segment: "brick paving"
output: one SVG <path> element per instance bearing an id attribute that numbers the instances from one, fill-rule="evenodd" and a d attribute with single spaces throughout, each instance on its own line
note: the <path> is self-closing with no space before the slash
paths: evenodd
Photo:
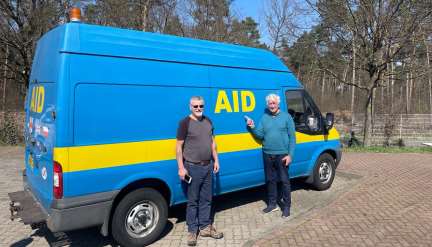
<path id="1" fill-rule="evenodd" d="M 264 192 L 263 187 L 225 195 L 216 199 L 216 226 L 226 234 L 223 240 L 209 240 L 199 239 L 198 246 L 432 246 L 432 190 L 432 155 L 424 154 L 345 154 L 337 176 L 331 189 L 323 192 L 310 190 L 303 184 L 299 182 L 294 183 L 292 216 L 287 220 L 280 219 L 280 211 L 265 215 L 258 213 L 264 207 Z M 101 237 L 98 228 L 92 228 L 64 233 L 52 233 L 45 229 L 33 230 L 19 222 L 9 220 L 7 193 L 22 189 L 20 173 L 22 166 L 22 148 L 0 147 L 0 246 L 116 246 L 111 238 Z M 184 205 L 174 207 L 170 212 L 169 221 L 163 237 L 151 246 L 185 246 L 186 240 L 184 216 Z"/>
<path id="2" fill-rule="evenodd" d="M 350 153 L 345 155 L 339 171 L 347 171 L 363 175 L 362 183 L 323 208 L 311 211 L 305 219 L 295 224 L 290 224 L 275 230 L 266 237 L 248 244 L 254 246 L 389 246 L 432 246 L 432 155 L 428 154 L 364 154 Z"/>

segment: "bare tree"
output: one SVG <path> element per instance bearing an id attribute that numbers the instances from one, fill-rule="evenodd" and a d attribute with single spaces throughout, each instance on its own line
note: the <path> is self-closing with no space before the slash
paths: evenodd
<path id="1" fill-rule="evenodd" d="M 0 2 L 0 48 L 1 54 L 8 54 L 8 59 L 0 58 L 0 65 L 11 72 L 6 74 L 11 77 L 5 79 L 12 79 L 21 84 L 27 88 L 30 72 L 36 42 L 43 34 L 56 25 L 64 20 L 66 10 L 63 8 L 69 1 L 41 0 L 4 0 Z"/>
<path id="2" fill-rule="evenodd" d="M 276 50 L 281 48 L 282 42 L 284 40 L 288 41 L 293 40 L 298 29 L 299 25 L 296 20 L 299 15 L 299 9 L 295 0 L 267 0 L 264 9 L 265 20 L 267 29 L 272 43 L 270 49 L 275 52 Z"/>
<path id="3" fill-rule="evenodd" d="M 352 0 L 340 1 L 326 0 L 324 1 L 319 1 L 316 8 L 322 19 L 322 23 L 326 29 L 328 29 L 331 36 L 328 40 L 329 44 L 338 48 L 338 52 L 333 54 L 326 52 L 327 57 L 331 56 L 334 62 L 345 60 L 343 53 L 354 54 L 351 49 L 353 41 L 353 37 L 356 37 L 356 58 L 358 69 L 363 71 L 368 77 L 364 85 L 354 84 L 345 80 L 339 75 L 331 70 L 335 64 L 326 64 L 323 68 L 341 82 L 358 88 L 365 91 L 366 103 L 363 108 L 365 113 L 364 132 L 364 145 L 370 145 L 371 127 L 373 120 L 373 102 L 376 88 L 385 86 L 383 79 L 389 65 L 396 60 L 401 59 L 402 51 L 409 44 L 412 37 L 418 30 L 422 23 L 431 15 L 432 11 L 430 4 L 426 1 L 382 0 L 369 1 Z"/>

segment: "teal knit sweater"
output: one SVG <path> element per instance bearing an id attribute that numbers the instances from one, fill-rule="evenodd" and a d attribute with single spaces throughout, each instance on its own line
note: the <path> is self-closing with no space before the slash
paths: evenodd
<path id="1" fill-rule="evenodd" d="M 295 126 L 292 117 L 287 113 L 280 111 L 277 115 L 273 115 L 267 110 L 256 127 L 247 129 L 258 139 L 262 140 L 263 144 L 263 151 L 268 154 L 289 154 L 293 159 L 295 145 L 296 141 L 295 134 Z"/>

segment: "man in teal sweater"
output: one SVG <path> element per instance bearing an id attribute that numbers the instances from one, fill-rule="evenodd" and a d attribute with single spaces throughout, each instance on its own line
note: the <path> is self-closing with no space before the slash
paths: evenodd
<path id="1" fill-rule="evenodd" d="M 267 213 L 277 210 L 277 183 L 279 180 L 282 184 L 282 196 L 283 200 L 282 217 L 285 218 L 290 215 L 291 197 L 291 191 L 288 170 L 289 165 L 293 159 L 295 144 L 295 126 L 292 117 L 287 113 L 281 111 L 279 106 L 280 102 L 280 97 L 275 94 L 271 94 L 266 97 L 267 109 L 256 128 L 253 119 L 247 119 L 247 125 L 248 129 L 254 136 L 262 141 L 263 145 L 262 149 L 263 153 L 265 177 L 267 186 L 268 200 L 267 206 L 262 212 Z"/>

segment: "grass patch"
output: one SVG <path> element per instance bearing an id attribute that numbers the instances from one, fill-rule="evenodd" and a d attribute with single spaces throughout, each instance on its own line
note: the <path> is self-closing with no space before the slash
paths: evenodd
<path id="1" fill-rule="evenodd" d="M 363 147 L 357 146 L 355 147 L 349 147 L 351 148 L 346 147 L 342 148 L 343 152 L 360 152 L 379 153 L 432 153 L 432 147 L 391 147 L 377 146 Z"/>

